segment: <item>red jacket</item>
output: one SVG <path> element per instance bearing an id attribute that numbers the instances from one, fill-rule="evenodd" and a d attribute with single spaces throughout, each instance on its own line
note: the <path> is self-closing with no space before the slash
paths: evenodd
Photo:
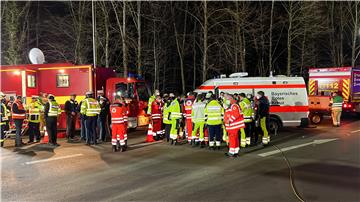
<path id="1" fill-rule="evenodd" d="M 160 103 L 156 102 L 156 100 L 152 102 L 151 109 L 151 115 L 153 120 L 156 119 L 161 119 L 162 117 L 162 103 Z"/>
<path id="2" fill-rule="evenodd" d="M 190 119 L 191 121 L 192 108 L 193 102 L 194 104 L 194 100 L 193 98 L 189 98 L 185 100 L 184 104 L 183 113 L 184 111 L 184 115 L 187 121 L 188 120 Z"/>
<path id="3" fill-rule="evenodd" d="M 231 105 L 231 107 L 225 110 L 224 119 L 224 121 L 225 127 L 227 131 L 232 130 L 238 130 L 242 128 L 245 128 L 244 119 L 243 115 L 240 108 L 238 104 L 235 103 Z"/>
<path id="4" fill-rule="evenodd" d="M 124 110 L 122 105 L 118 103 L 115 103 L 110 106 L 111 119 L 111 123 L 114 124 L 124 124 Z"/>

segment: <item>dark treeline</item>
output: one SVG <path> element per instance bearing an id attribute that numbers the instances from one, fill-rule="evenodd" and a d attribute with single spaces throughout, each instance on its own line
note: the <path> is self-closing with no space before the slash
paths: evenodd
<path id="1" fill-rule="evenodd" d="M 282 2 L 278 1 L 256 2 L 232 1 L 158 2 L 150 2 L 94 1 L 96 21 L 96 50 L 97 66 L 115 68 L 121 76 L 130 72 L 141 73 L 156 89 L 183 92 L 193 89 L 207 79 L 234 72 L 245 71 L 254 76 L 268 76 L 271 70 L 278 74 L 307 76 L 307 67 L 355 66 L 359 64 L 360 10 L 360 2 Z M 10 1 L 1 3 L 1 64 L 14 64 L 29 63 L 27 55 L 30 48 L 37 47 L 43 50 L 47 63 L 68 61 L 77 64 L 93 64 L 92 31 L 92 1 L 60 2 L 20 2 Z"/>

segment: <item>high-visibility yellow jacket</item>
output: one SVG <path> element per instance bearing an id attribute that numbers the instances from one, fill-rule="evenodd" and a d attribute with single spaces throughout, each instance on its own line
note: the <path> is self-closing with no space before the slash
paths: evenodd
<path id="1" fill-rule="evenodd" d="M 44 109 L 43 110 L 43 105 L 41 105 L 37 100 L 36 102 L 30 103 L 29 107 L 28 105 L 29 117 L 29 122 L 38 123 L 40 122 L 40 116 Z M 50 108 L 51 110 L 51 107 Z M 50 113 L 50 110 L 49 111 Z"/>
<path id="2" fill-rule="evenodd" d="M 244 117 L 244 121 L 245 123 L 252 122 L 254 118 L 254 109 L 252 107 L 251 102 L 248 98 L 244 98 L 240 103 L 240 107 L 242 111 Z"/>
<path id="3" fill-rule="evenodd" d="M 224 109 L 217 100 L 212 100 L 206 105 L 205 110 L 206 124 L 209 125 L 221 125 L 223 122 Z"/>
<path id="4" fill-rule="evenodd" d="M 182 117 L 182 115 L 180 105 L 177 99 L 174 99 L 171 103 L 169 107 L 170 119 L 171 120 L 177 119 L 181 119 Z"/>
<path id="5" fill-rule="evenodd" d="M 101 109 L 99 104 L 98 101 L 92 98 L 87 98 L 82 102 L 80 112 L 83 115 L 91 117 L 96 116 L 100 113 Z"/>
<path id="6" fill-rule="evenodd" d="M 61 109 L 58 103 L 54 100 L 50 101 L 49 102 L 49 108 L 48 117 L 56 117 L 60 115 L 61 113 Z"/>
<path id="7" fill-rule="evenodd" d="M 169 115 L 170 103 L 166 103 L 164 104 L 163 113 L 163 123 L 166 124 L 171 124 L 171 121 L 169 119 Z"/>

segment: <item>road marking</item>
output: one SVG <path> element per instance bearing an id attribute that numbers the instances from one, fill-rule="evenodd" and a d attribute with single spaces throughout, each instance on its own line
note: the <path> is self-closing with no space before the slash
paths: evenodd
<path id="1" fill-rule="evenodd" d="M 33 161 L 25 162 L 26 165 L 29 165 L 34 164 L 47 162 L 52 161 L 64 159 L 76 157 L 81 156 L 83 156 L 83 154 L 73 154 L 75 155 L 70 155 L 57 157 L 53 158 L 38 160 Z"/>
<path id="2" fill-rule="evenodd" d="M 337 140 L 339 138 L 335 138 L 331 139 L 325 139 L 315 140 L 312 142 L 302 144 L 298 145 L 290 146 L 291 147 L 280 148 L 282 151 L 283 152 L 299 148 L 315 144 L 321 144 Z M 258 156 L 265 157 L 280 153 L 282 152 L 278 150 L 274 150 L 272 151 L 267 152 L 259 154 L 258 155 Z"/>
<path id="3" fill-rule="evenodd" d="M 353 134 L 354 133 L 360 132 L 360 130 L 357 130 L 349 132 Z"/>

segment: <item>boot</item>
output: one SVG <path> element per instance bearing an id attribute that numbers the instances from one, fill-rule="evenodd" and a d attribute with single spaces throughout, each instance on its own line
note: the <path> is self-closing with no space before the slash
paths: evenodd
<path id="1" fill-rule="evenodd" d="M 4 141 L 0 142 L 0 147 L 3 147 L 4 146 L 4 142 L 2 142 Z"/>
<path id="2" fill-rule="evenodd" d="M 217 150 L 220 150 L 220 146 L 217 146 Z"/>
<path id="3" fill-rule="evenodd" d="M 123 146 L 120 146 L 119 152 L 124 152 L 125 150 Z"/>
<path id="4" fill-rule="evenodd" d="M 172 138 L 170 144 L 171 145 L 175 144 L 174 143 L 174 140 Z"/>
<path id="5" fill-rule="evenodd" d="M 117 152 L 117 147 L 118 146 L 114 145 L 112 147 L 112 152 Z"/>
<path id="6" fill-rule="evenodd" d="M 125 146 L 124 144 L 125 151 L 128 147 L 127 144 L 127 140 L 125 140 Z"/>
<path id="7" fill-rule="evenodd" d="M 205 142 L 203 140 L 200 144 L 200 148 L 204 148 L 205 146 Z"/>

